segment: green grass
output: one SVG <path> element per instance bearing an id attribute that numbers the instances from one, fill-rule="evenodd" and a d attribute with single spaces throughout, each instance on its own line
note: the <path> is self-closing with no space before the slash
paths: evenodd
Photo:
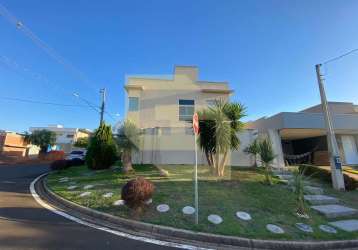
<path id="1" fill-rule="evenodd" d="M 331 239 L 354 239 L 358 238 L 358 233 L 349 233 L 338 230 L 337 234 L 333 235 L 322 232 L 317 228 L 321 224 L 327 224 L 327 219 L 313 211 L 309 211 L 310 219 L 300 219 L 295 214 L 295 198 L 293 193 L 284 185 L 275 180 L 276 185 L 268 186 L 263 184 L 264 176 L 260 171 L 254 169 L 233 167 L 227 171 L 225 178 L 219 180 L 211 176 L 208 167 L 199 166 L 199 225 L 195 225 L 193 216 L 183 215 L 181 211 L 183 207 L 189 205 L 193 206 L 193 167 L 185 165 L 169 166 L 159 166 L 170 173 L 169 177 L 160 177 L 157 167 L 149 165 L 136 165 L 135 170 L 137 175 L 143 176 L 153 182 L 156 188 L 152 203 L 138 219 L 145 222 L 205 232 L 227 235 L 264 239 L 326 240 Z M 58 194 L 70 200 L 82 205 L 121 217 L 132 218 L 132 214 L 126 206 L 117 207 L 112 205 L 114 201 L 120 199 L 121 187 L 129 180 L 135 177 L 134 175 L 124 175 L 118 170 L 91 171 L 83 166 L 70 168 L 61 172 L 54 172 L 50 174 L 47 181 L 50 188 Z M 339 198 L 351 207 L 358 208 L 358 191 L 354 191 L 343 193 L 335 191 L 323 183 L 317 183 L 325 188 L 327 194 L 331 194 Z M 265 227 L 269 223 L 279 225 L 287 232 L 282 235 L 276 235 L 267 231 Z M 294 225 L 298 222 L 304 222 L 314 227 L 314 233 L 308 234 L 298 230 Z M 238 210 L 249 212 L 254 219 L 247 222 L 236 219 L 235 214 Z M 208 214 L 219 214 L 225 221 L 219 225 L 214 225 L 207 221 Z M 91 196 L 82 198 L 78 195 L 84 191 L 83 186 L 89 184 L 96 184 L 95 188 L 91 189 Z M 155 208 L 159 203 L 167 203 L 170 207 L 170 211 L 166 213 L 158 213 Z M 80 188 L 70 191 L 66 189 L 73 180 Z M 70 181 L 66 183 L 58 183 L 59 178 L 66 176 L 70 177 Z M 113 192 L 114 196 L 110 198 L 103 198 L 102 195 L 107 192 Z"/>

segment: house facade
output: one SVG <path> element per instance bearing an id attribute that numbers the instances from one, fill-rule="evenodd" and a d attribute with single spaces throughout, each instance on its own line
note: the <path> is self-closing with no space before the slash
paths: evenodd
<path id="1" fill-rule="evenodd" d="M 56 135 L 56 144 L 51 148 L 54 150 L 62 150 L 66 153 L 67 153 L 71 152 L 74 148 L 74 143 L 80 138 L 86 138 L 90 136 L 91 132 L 91 131 L 87 129 L 73 128 L 66 128 L 62 125 L 50 125 L 46 127 L 30 127 L 28 131 L 33 132 L 37 130 L 48 130 L 54 132 Z"/>
<path id="2" fill-rule="evenodd" d="M 194 112 L 204 109 L 214 104 L 216 100 L 221 100 L 228 101 L 233 91 L 229 87 L 228 82 L 212 82 L 199 80 L 198 75 L 198 68 L 190 66 L 176 66 L 173 75 L 169 77 L 128 77 L 125 85 L 125 89 L 127 94 L 126 103 L 126 118 L 134 122 L 142 131 L 142 135 L 141 145 L 137 145 L 140 150 L 133 156 L 134 163 L 155 164 L 193 164 L 194 160 L 194 139 L 191 121 Z M 252 165 L 252 159 L 242 151 L 236 151 L 231 153 L 231 165 L 247 166 Z M 246 147 L 252 140 L 253 134 L 251 130 L 246 130 L 238 136 L 241 138 L 241 148 Z M 198 159 L 200 164 L 206 164 L 205 156 L 200 152 Z"/>
<path id="3" fill-rule="evenodd" d="M 24 157 L 28 157 L 37 156 L 37 155 L 39 151 L 39 147 L 27 143 L 24 138 L 24 136 L 25 135 L 14 132 L 8 131 L 0 131 L 0 156 L 15 157 L 15 158 Z"/>
<path id="4" fill-rule="evenodd" d="M 277 162 L 278 166 L 283 166 L 288 163 L 293 163 L 300 161 L 303 163 L 311 163 L 317 165 L 329 165 L 329 157 L 324 118 L 321 105 L 317 105 L 298 112 L 285 112 L 279 113 L 270 117 L 264 117 L 249 124 L 249 128 L 258 130 L 260 134 L 264 133 L 269 135 L 277 155 Z M 332 118 L 333 126 L 337 141 L 338 146 L 343 165 L 354 165 L 358 164 L 358 105 L 347 102 L 330 102 L 328 104 Z"/>

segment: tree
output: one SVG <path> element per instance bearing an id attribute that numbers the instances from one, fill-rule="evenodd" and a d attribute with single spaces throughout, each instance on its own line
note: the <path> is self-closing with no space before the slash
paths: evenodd
<path id="1" fill-rule="evenodd" d="M 214 106 L 197 113 L 199 117 L 199 136 L 198 143 L 205 154 L 209 165 L 210 165 L 214 174 L 218 176 L 224 176 L 225 167 L 227 163 L 228 155 L 230 150 L 238 150 L 240 145 L 240 141 L 237 134 L 243 129 L 243 122 L 239 120 L 245 116 L 246 107 L 239 103 L 228 103 L 221 100 L 215 102 Z"/>
<path id="2" fill-rule="evenodd" d="M 49 145 L 52 146 L 56 143 L 56 134 L 55 132 L 43 129 L 44 130 L 36 130 L 31 133 L 32 134 L 25 133 L 25 137 L 24 138 L 27 143 L 30 143 L 39 147 L 40 147 L 40 153 L 46 153 Z"/>
<path id="3" fill-rule="evenodd" d="M 113 138 L 112 131 L 110 126 L 105 124 L 106 123 L 101 123 L 99 127 L 95 130 L 94 135 L 90 138 L 85 161 L 86 161 L 87 166 L 91 169 L 97 170 L 102 169 L 106 169 L 110 167 L 116 161 L 117 157 L 117 151 L 115 143 Z"/>
<path id="4" fill-rule="evenodd" d="M 89 144 L 89 137 L 81 137 L 83 138 L 78 138 L 76 142 L 74 144 L 75 147 L 83 148 L 87 148 Z"/>
<path id="5" fill-rule="evenodd" d="M 126 172 L 133 171 L 132 162 L 132 153 L 133 151 L 137 151 L 139 149 L 140 139 L 140 132 L 139 130 L 134 123 L 129 120 L 126 120 L 120 128 L 119 127 L 117 138 L 117 143 L 121 156 L 121 158 L 123 166 L 123 171 Z"/>
<path id="6" fill-rule="evenodd" d="M 271 165 L 273 161 L 276 157 L 273 150 L 272 145 L 269 139 L 264 139 L 259 142 L 259 153 L 261 160 L 263 164 L 265 174 L 266 182 L 267 184 L 272 185 L 272 181 L 271 176 L 272 174 Z"/>
<path id="7" fill-rule="evenodd" d="M 248 154 L 251 154 L 254 158 L 254 167 L 257 167 L 257 154 L 259 154 L 259 150 L 260 150 L 258 141 L 256 138 L 249 146 L 244 149 L 244 152 Z"/>

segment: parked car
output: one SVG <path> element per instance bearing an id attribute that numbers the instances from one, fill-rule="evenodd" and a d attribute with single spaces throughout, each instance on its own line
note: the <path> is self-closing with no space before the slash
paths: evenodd
<path id="1" fill-rule="evenodd" d="M 69 155 L 67 155 L 65 159 L 68 160 L 72 161 L 73 160 L 79 160 L 84 161 L 85 159 L 86 151 L 84 150 L 73 150 L 75 151 L 71 151 Z"/>

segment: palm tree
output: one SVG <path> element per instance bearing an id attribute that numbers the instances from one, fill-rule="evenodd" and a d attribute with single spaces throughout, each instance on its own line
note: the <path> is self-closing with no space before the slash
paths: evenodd
<path id="1" fill-rule="evenodd" d="M 246 108 L 240 103 L 228 103 L 221 100 L 216 102 L 215 105 L 198 113 L 199 117 L 199 122 L 200 132 L 198 142 L 201 148 L 205 153 L 208 163 L 212 168 L 212 172 L 218 176 L 224 176 L 225 167 L 227 163 L 228 155 L 230 150 L 237 150 L 241 144 L 237 134 L 243 129 L 243 122 L 239 120 L 246 115 L 245 112 Z"/>
<path id="2" fill-rule="evenodd" d="M 123 166 L 123 171 L 126 173 L 130 171 L 133 171 L 132 162 L 132 153 L 133 151 L 137 151 L 139 149 L 140 137 L 140 132 L 139 130 L 134 123 L 129 120 L 126 120 L 123 124 L 118 131 L 117 142 L 118 147 L 121 153 L 121 158 Z"/>
<path id="3" fill-rule="evenodd" d="M 259 143 L 257 139 L 255 139 L 249 146 L 244 149 L 244 152 L 248 154 L 251 154 L 254 158 L 254 167 L 257 167 L 257 154 L 259 154 L 259 149 L 260 151 L 259 144 Z"/>
<path id="4" fill-rule="evenodd" d="M 263 164 L 265 173 L 266 181 L 269 185 L 272 185 L 272 181 L 271 176 L 272 174 L 271 165 L 273 161 L 276 157 L 273 150 L 272 145 L 269 139 L 263 139 L 263 140 L 259 142 L 259 153 L 261 160 Z"/>

